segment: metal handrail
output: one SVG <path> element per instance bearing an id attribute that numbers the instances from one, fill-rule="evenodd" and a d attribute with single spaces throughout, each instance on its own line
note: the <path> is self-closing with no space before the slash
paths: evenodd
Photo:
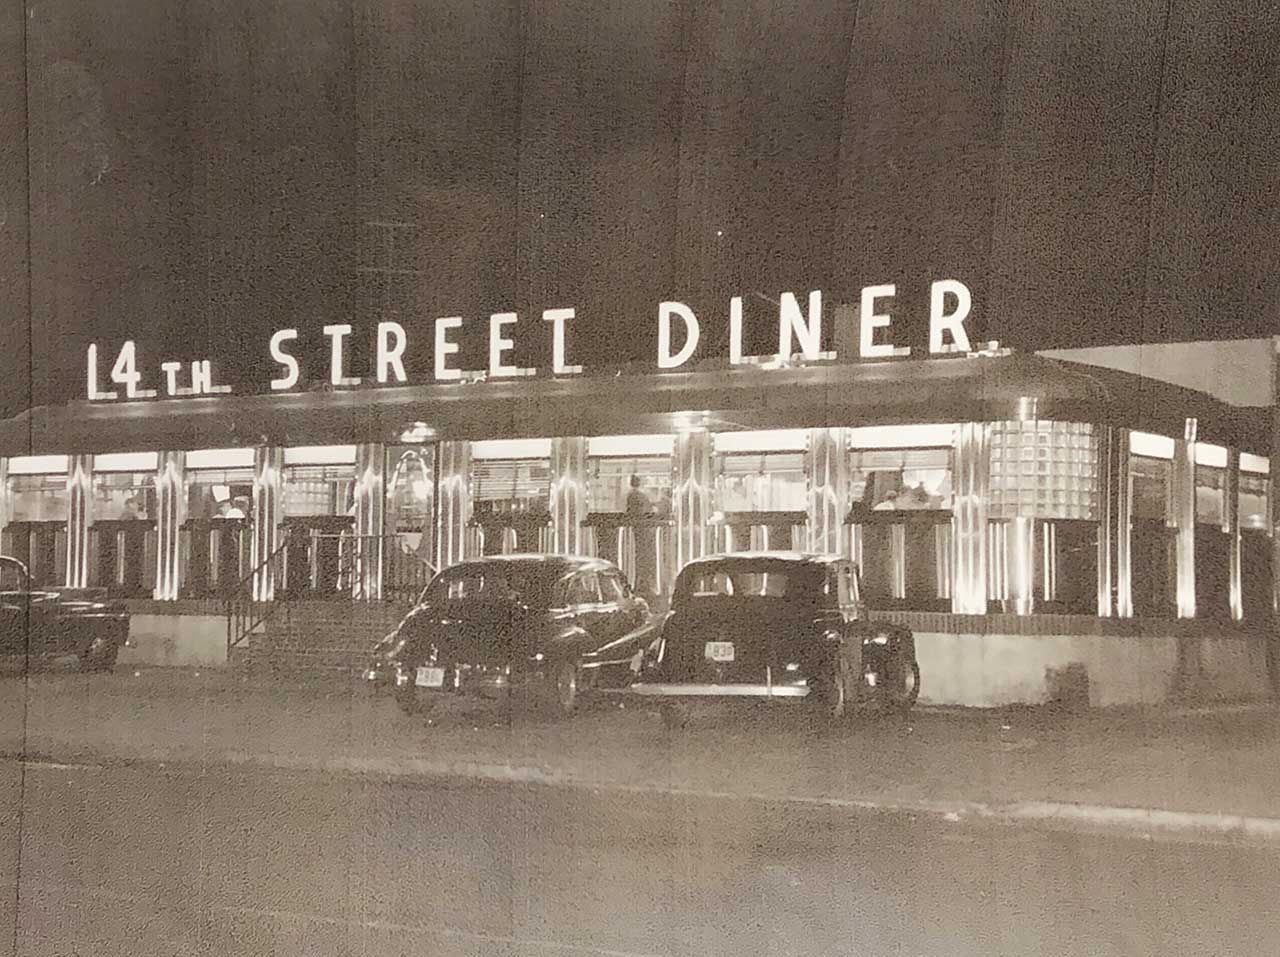
<path id="1" fill-rule="evenodd" d="M 229 659 L 233 648 L 240 644 L 268 620 L 276 615 L 288 602 L 287 596 L 275 596 L 274 601 L 262 602 L 254 596 L 254 580 L 274 562 L 281 562 L 290 544 L 288 535 L 284 541 L 252 570 L 240 580 L 225 602 L 227 621 L 227 654 Z"/>

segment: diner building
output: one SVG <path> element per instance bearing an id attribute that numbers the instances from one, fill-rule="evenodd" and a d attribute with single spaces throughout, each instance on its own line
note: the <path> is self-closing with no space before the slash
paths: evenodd
<path id="1" fill-rule="evenodd" d="M 713 361 L 675 370 L 631 369 L 413 385 L 372 385 L 255 395 L 205 395 L 41 407 L 0 424 L 0 507 L 4 552 L 25 561 L 39 587 L 100 589 L 129 602 L 135 615 L 132 661 L 218 664 L 271 642 L 272 607 L 290 607 L 292 617 L 342 601 L 352 655 L 380 634 L 360 631 L 373 606 L 391 621 L 436 570 L 472 556 L 517 552 L 590 553 L 614 560 L 659 608 L 681 564 L 706 553 L 769 549 L 840 552 L 859 562 L 868 605 L 916 630 L 924 701 L 988 706 L 1072 698 L 1105 705 L 1269 694 L 1269 648 L 1275 584 L 1271 409 L 1233 406 L 1201 391 L 1118 370 L 991 348 L 925 359 Z"/>

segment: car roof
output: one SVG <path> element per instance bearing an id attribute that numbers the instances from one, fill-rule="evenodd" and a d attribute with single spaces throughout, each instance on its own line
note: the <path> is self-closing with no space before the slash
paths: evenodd
<path id="1" fill-rule="evenodd" d="M 454 569 L 502 564 L 507 565 L 543 567 L 553 572 L 566 573 L 584 570 L 595 570 L 616 569 L 615 565 L 603 559 L 587 556 L 552 554 L 521 553 L 485 556 L 465 560 L 449 567 Z"/>
<path id="2" fill-rule="evenodd" d="M 801 564 L 825 565 L 837 562 L 851 560 L 837 554 L 791 551 L 745 551 L 740 552 L 715 554 L 692 560 L 685 567 L 690 567 L 734 561 L 772 561 Z"/>

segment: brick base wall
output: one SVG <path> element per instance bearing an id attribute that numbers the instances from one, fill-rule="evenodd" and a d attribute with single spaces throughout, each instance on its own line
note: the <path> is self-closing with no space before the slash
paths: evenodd
<path id="1" fill-rule="evenodd" d="M 253 670 L 315 673 L 353 671 L 362 665 L 374 643 L 396 627 L 408 610 L 408 606 L 399 603 L 293 602 L 283 608 L 266 623 L 265 630 L 250 636 L 232 657 L 233 665 Z"/>

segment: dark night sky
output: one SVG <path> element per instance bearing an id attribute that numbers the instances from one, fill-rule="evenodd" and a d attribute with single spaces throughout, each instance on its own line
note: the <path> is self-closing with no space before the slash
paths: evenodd
<path id="1" fill-rule="evenodd" d="M 490 312 L 515 309 L 530 328 L 519 338 L 522 361 L 546 364 L 548 335 L 536 318 L 546 307 L 575 306 L 574 362 L 654 361 L 658 301 L 686 300 L 710 327 L 724 324 L 729 295 L 744 294 L 763 349 L 776 334 L 770 297 L 822 288 L 829 309 L 871 283 L 897 282 L 896 324 L 918 329 L 932 278 L 961 278 L 974 290 L 974 330 L 1023 348 L 1267 335 L 1280 332 L 1280 12 L 1273 0 L 1042 0 L 1013 4 L 947 0 L 720 4 L 453 0 L 213 0 L 185 3 L 48 1 L 31 11 L 24 69 L 21 3 L 0 10 L 0 206 L 0 290 L 6 343 L 1 413 L 84 395 L 84 347 L 97 340 L 110 356 L 131 336 L 154 386 L 162 359 L 214 357 L 223 378 L 260 390 L 274 373 L 266 342 L 275 328 L 300 327 L 311 377 L 325 376 L 323 324 L 352 321 L 360 351 L 388 310 L 410 328 L 410 370 L 431 369 L 431 319 L 459 313 L 480 333 Z M 416 274 L 386 290 L 366 267 L 386 253 L 373 222 L 409 223 L 395 261 Z M 463 366 L 483 366 L 483 336 L 471 336 Z M 722 333 L 707 328 L 704 351 L 724 350 Z"/>

